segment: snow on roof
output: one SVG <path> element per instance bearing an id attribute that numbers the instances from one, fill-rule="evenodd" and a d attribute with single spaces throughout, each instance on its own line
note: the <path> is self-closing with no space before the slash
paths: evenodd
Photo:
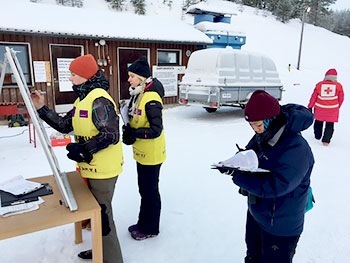
<path id="1" fill-rule="evenodd" d="M 187 43 L 194 44 L 212 44 L 212 40 L 203 33 L 193 27 L 179 20 L 169 18 L 162 16 L 143 16 L 125 13 L 110 11 L 85 8 L 75 8 L 55 5 L 41 4 L 37 3 L 8 1 L 1 0 L 1 1 L 0 32 L 11 32 L 65 36 L 76 36 L 92 38 L 103 38 L 110 39 L 143 41 Z"/>
<path id="2" fill-rule="evenodd" d="M 232 3 L 230 3 L 231 5 L 226 5 L 228 4 L 223 1 L 218 2 L 213 1 L 209 2 L 200 2 L 196 4 L 189 6 L 186 12 L 186 13 L 193 14 L 201 14 L 210 13 L 216 15 L 237 15 L 235 11 L 232 9 Z"/>
<path id="3" fill-rule="evenodd" d="M 206 21 L 203 21 L 193 26 L 196 28 L 201 31 L 205 33 L 223 34 L 227 34 L 239 36 L 243 36 L 247 35 L 243 32 L 239 31 L 237 31 L 234 25 L 220 22 L 215 23 Z"/>

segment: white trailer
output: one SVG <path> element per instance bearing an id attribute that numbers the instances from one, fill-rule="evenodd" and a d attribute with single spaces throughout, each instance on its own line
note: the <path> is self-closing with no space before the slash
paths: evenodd
<path id="1" fill-rule="evenodd" d="M 281 99 L 283 88 L 274 62 L 269 58 L 263 55 L 256 53 L 232 49 L 230 46 L 225 48 L 211 48 L 199 50 L 192 53 L 189 59 L 188 66 L 182 79 L 179 85 L 179 104 L 198 105 L 203 107 L 209 112 L 214 112 L 222 106 L 236 106 L 244 108 L 251 94 L 256 90 L 264 90 L 279 100 Z"/>

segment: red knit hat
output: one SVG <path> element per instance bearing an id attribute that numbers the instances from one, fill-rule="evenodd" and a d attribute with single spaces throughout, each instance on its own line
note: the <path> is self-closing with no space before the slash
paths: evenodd
<path id="1" fill-rule="evenodd" d="M 94 76 L 97 72 L 98 71 L 98 67 L 95 58 L 90 54 L 89 54 L 82 56 L 78 57 L 71 62 L 69 69 L 72 72 L 84 78 L 89 79 Z"/>
<path id="2" fill-rule="evenodd" d="M 330 69 L 326 72 L 325 76 L 334 75 L 332 76 L 337 76 L 337 72 L 336 69 Z"/>
<path id="3" fill-rule="evenodd" d="M 277 116 L 280 112 L 280 106 L 278 100 L 266 92 L 262 90 L 256 90 L 252 95 L 247 104 L 245 108 L 245 119 L 250 122 L 258 121 L 273 118 L 271 117 Z"/>

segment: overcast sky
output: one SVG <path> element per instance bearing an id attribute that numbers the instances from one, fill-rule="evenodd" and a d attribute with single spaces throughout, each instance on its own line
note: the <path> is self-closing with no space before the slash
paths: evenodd
<path id="1" fill-rule="evenodd" d="M 331 9 L 337 10 L 341 10 L 348 9 L 350 10 L 350 1 L 348 0 L 337 0 L 335 4 L 331 6 Z"/>

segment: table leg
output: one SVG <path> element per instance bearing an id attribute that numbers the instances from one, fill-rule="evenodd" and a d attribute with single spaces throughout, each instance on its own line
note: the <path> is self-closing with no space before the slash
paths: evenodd
<path id="1" fill-rule="evenodd" d="M 103 262 L 103 258 L 102 239 L 102 235 L 101 216 L 101 212 L 99 211 L 94 213 L 92 218 L 91 218 L 92 238 L 93 263 L 101 263 Z"/>
<path id="2" fill-rule="evenodd" d="M 82 243 L 82 223 L 81 221 L 79 222 L 75 222 L 75 244 L 79 244 Z"/>

